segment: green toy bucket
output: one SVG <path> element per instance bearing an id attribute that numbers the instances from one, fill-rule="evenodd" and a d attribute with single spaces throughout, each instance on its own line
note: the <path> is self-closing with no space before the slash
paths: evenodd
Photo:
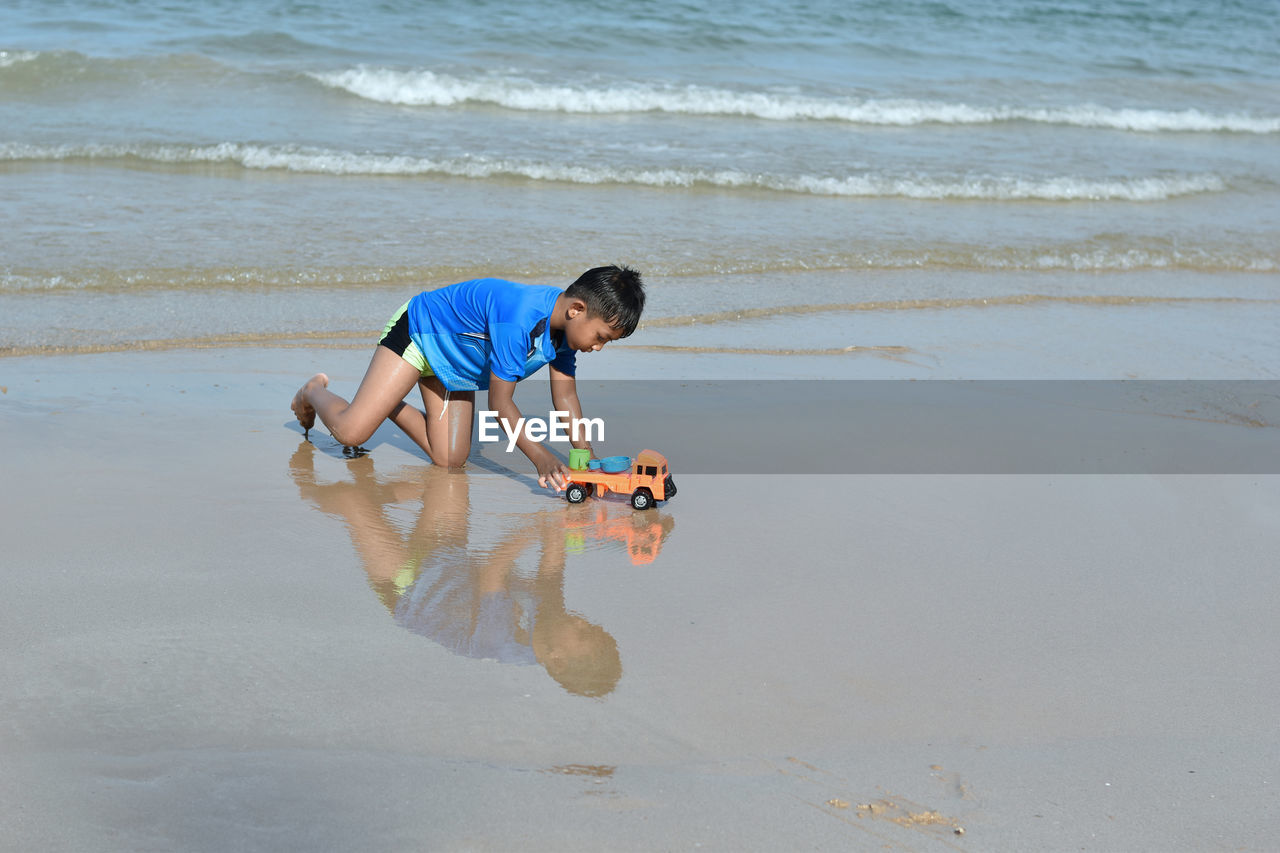
<path id="1" fill-rule="evenodd" d="M 572 448 L 569 454 L 569 467 L 573 470 L 583 470 L 587 469 L 591 453 L 589 449 Z"/>

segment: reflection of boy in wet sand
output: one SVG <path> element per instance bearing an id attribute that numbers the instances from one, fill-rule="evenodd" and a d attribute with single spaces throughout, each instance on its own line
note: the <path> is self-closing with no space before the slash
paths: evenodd
<path id="1" fill-rule="evenodd" d="M 518 518 L 510 531 L 491 549 L 470 548 L 468 532 L 468 478 L 435 467 L 395 481 L 376 478 L 370 457 L 348 462 L 355 480 L 318 485 L 313 472 L 314 446 L 304 441 L 291 459 L 291 471 L 302 495 L 312 500 L 321 511 L 343 518 L 373 588 L 398 623 L 437 642 L 459 655 L 519 664 L 540 663 L 567 691 L 595 697 L 612 692 L 622 672 L 616 641 L 605 630 L 564 608 L 565 522 L 561 511 L 534 513 Z M 422 507 L 408 534 L 392 520 L 387 504 L 421 500 Z M 534 545 L 540 546 L 536 574 L 529 578 L 517 571 L 517 559 Z"/>

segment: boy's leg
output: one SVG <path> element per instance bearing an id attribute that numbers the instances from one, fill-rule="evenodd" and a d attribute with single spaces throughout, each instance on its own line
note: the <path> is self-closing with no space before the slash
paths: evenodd
<path id="1" fill-rule="evenodd" d="M 367 440 L 384 420 L 388 418 L 418 381 L 421 372 L 387 347 L 379 346 L 375 350 L 368 369 L 351 403 L 327 389 L 328 377 L 321 373 L 313 377 L 295 395 L 292 408 L 303 427 L 309 429 L 317 414 L 336 440 L 346 446 L 356 446 Z"/>
<path id="2" fill-rule="evenodd" d="M 460 467 L 464 465 L 470 449 L 475 392 L 470 391 L 446 393 L 441 381 L 436 376 L 422 377 L 418 382 L 426 414 L 403 402 L 391 415 L 391 420 L 425 451 L 435 464 L 445 467 Z"/>

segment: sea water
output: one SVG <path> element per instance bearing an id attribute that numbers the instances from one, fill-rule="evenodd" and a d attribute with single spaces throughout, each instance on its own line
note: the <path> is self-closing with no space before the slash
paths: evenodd
<path id="1" fill-rule="evenodd" d="M 1280 366 L 1280 142 L 1280 10 L 1273 3 L 1085 0 L 930 2 L 586 2 L 163 2 L 15 0 L 0 7 L 0 347 L 10 354 L 153 345 L 345 341 L 365 346 L 393 309 L 415 291 L 488 274 L 564 286 L 588 266 L 621 261 L 642 269 L 651 285 L 651 343 L 783 354 L 864 346 L 911 347 L 922 375 L 1001 375 L 1027 366 L 1044 375 L 1278 375 Z M 1155 336 L 1142 358 L 1125 359 L 1126 342 Z M 780 308 L 780 322 L 733 312 Z M 1063 351 L 1062 323 L 1068 322 L 1077 351 Z M 1109 353 L 1086 365 L 1088 349 Z M 1212 364 L 1190 354 L 1213 350 Z"/>

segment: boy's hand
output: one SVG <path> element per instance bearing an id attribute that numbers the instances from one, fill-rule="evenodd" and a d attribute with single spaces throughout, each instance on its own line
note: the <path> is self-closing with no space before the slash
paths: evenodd
<path id="1" fill-rule="evenodd" d="M 536 463 L 539 485 L 561 491 L 568 485 L 569 470 L 566 465 L 548 451 Z"/>

